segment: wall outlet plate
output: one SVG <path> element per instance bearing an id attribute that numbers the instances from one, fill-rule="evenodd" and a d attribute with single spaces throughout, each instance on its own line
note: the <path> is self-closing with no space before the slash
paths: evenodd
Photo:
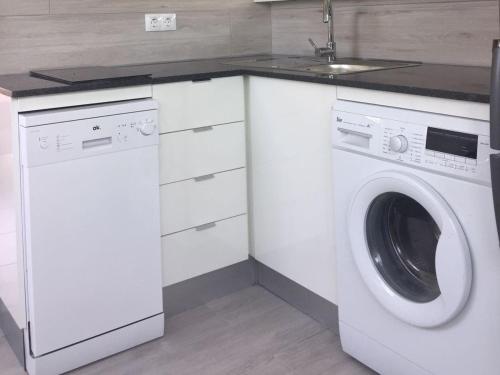
<path id="1" fill-rule="evenodd" d="M 166 31 L 176 31 L 176 14 L 145 14 L 145 29 L 147 32 Z"/>

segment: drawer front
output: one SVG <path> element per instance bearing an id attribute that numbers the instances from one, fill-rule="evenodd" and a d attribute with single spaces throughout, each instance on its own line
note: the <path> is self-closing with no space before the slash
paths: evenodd
<path id="1" fill-rule="evenodd" d="M 188 230 L 162 237 L 163 265 L 163 280 L 164 286 L 170 285 L 246 260 L 249 255 L 247 214 L 229 219 L 223 220 L 207 226 Z"/>
<path id="2" fill-rule="evenodd" d="M 244 94 L 243 77 L 218 78 L 205 81 L 194 82 L 190 81 L 184 82 L 153 85 L 153 97 L 160 102 L 160 132 L 163 133 L 195 128 L 234 122 L 244 121 Z"/>
<path id="3" fill-rule="evenodd" d="M 245 167 L 245 133 L 244 122 L 196 129 L 160 135 L 160 182 L 164 184 L 228 170 Z"/>
<path id="4" fill-rule="evenodd" d="M 162 235 L 169 234 L 245 213 L 247 212 L 246 177 L 246 169 L 242 168 L 209 176 L 164 185 L 160 187 L 161 193 Z"/>

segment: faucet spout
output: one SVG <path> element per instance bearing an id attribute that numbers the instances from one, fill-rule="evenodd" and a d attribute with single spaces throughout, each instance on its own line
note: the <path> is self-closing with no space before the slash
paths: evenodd
<path id="1" fill-rule="evenodd" d="M 327 52 L 328 60 L 330 63 L 336 59 L 336 44 L 334 40 L 334 30 L 333 7 L 333 0 L 324 0 L 323 5 L 323 22 L 328 24 L 328 33 L 327 50 L 329 50 L 329 54 Z"/>
<path id="2" fill-rule="evenodd" d="M 328 24 L 328 40 L 325 48 L 319 48 L 310 37 L 309 40 L 315 51 L 315 55 L 319 57 L 328 57 L 328 62 L 332 62 L 336 60 L 336 44 L 334 40 L 333 0 L 323 0 L 323 22 Z"/>
<path id="3" fill-rule="evenodd" d="M 323 22 L 325 23 L 329 23 L 332 16 L 332 0 L 324 0 L 323 3 Z"/>

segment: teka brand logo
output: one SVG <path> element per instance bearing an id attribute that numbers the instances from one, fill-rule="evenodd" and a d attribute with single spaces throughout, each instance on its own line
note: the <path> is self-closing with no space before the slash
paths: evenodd
<path id="1" fill-rule="evenodd" d="M 92 131 L 97 131 L 101 130 L 101 127 L 98 125 L 94 126 L 92 129 L 94 130 Z"/>

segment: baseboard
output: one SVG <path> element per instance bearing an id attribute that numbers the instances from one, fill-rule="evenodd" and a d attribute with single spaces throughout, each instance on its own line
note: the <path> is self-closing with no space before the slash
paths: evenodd
<path id="1" fill-rule="evenodd" d="M 204 304 L 212 300 L 238 291 L 256 284 L 261 286 L 320 323 L 330 330 L 337 334 L 339 333 L 338 310 L 336 305 L 332 303 L 251 257 L 247 260 L 173 285 L 163 288 L 165 314 L 167 318 Z"/>
<path id="2" fill-rule="evenodd" d="M 338 312 L 338 307 L 332 303 L 272 269 L 259 262 L 254 260 L 256 271 L 257 283 L 274 294 L 299 310 L 325 326 L 327 328 L 337 334 L 339 333 Z"/>
<path id="3" fill-rule="evenodd" d="M 6 339 L 13 351 L 23 368 L 25 368 L 24 338 L 23 330 L 18 327 L 14 319 L 4 304 L 0 297 L 0 328 L 3 332 Z"/>
<path id="4" fill-rule="evenodd" d="M 163 299 L 165 316 L 168 318 L 188 310 L 204 304 L 212 300 L 238 291 L 256 284 L 254 259 L 250 259 L 221 269 L 163 288 Z"/>

